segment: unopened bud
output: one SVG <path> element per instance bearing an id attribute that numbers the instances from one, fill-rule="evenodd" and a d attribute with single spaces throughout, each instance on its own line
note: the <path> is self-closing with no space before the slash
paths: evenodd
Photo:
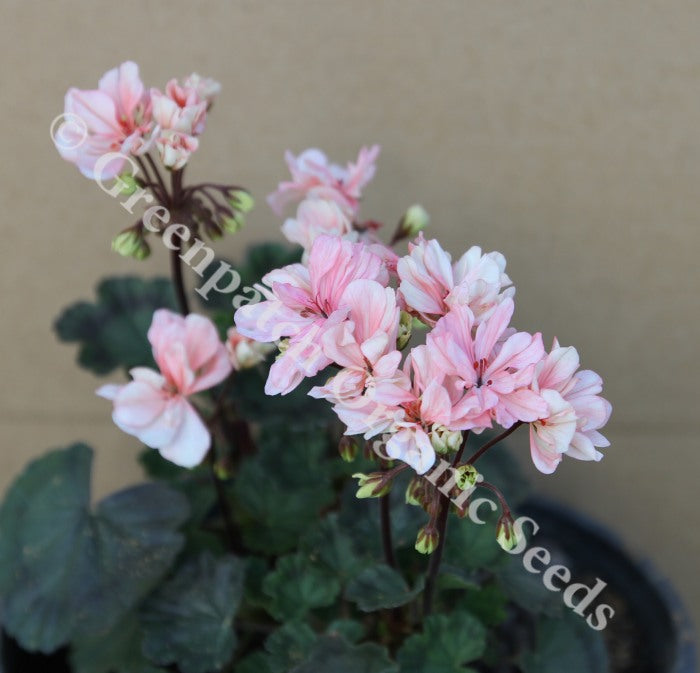
<path id="1" fill-rule="evenodd" d="M 472 489 L 477 483 L 483 479 L 476 469 L 471 465 L 463 465 L 455 469 L 455 473 L 456 483 L 459 488 L 464 491 Z"/>
<path id="2" fill-rule="evenodd" d="M 496 536 L 498 544 L 506 551 L 509 551 L 516 547 L 518 543 L 514 528 L 514 522 L 510 513 L 502 515 L 498 521 L 496 529 Z"/>
<path id="3" fill-rule="evenodd" d="M 235 211 L 245 214 L 251 212 L 255 204 L 254 200 L 250 193 L 244 190 L 239 189 L 235 190 L 230 190 L 228 193 L 229 199 L 229 203 Z"/>
<path id="4" fill-rule="evenodd" d="M 405 213 L 401 220 L 400 226 L 403 236 L 407 238 L 414 238 L 421 231 L 427 227 L 430 221 L 430 217 L 426 210 L 419 204 L 413 204 Z"/>
<path id="5" fill-rule="evenodd" d="M 244 217 L 241 213 L 237 213 L 232 216 L 223 217 L 221 221 L 221 225 L 223 229 L 227 232 L 231 234 L 235 234 L 242 229 L 245 223 Z"/>
<path id="6" fill-rule="evenodd" d="M 285 353 L 288 349 L 290 344 L 288 343 L 290 342 L 289 338 L 285 338 L 280 340 L 277 344 L 278 350 L 279 348 L 279 353 L 277 357 L 278 358 Z"/>
<path id="7" fill-rule="evenodd" d="M 136 179 L 131 173 L 125 172 L 118 176 L 118 180 L 120 183 L 121 188 L 120 195 L 127 196 L 131 196 L 141 187 Z"/>
<path id="8" fill-rule="evenodd" d="M 233 474 L 232 467 L 227 460 L 218 460 L 214 463 L 213 468 L 214 473 L 217 479 L 225 481 L 231 478 Z"/>
<path id="9" fill-rule="evenodd" d="M 420 477 L 414 477 L 410 482 L 406 490 L 405 499 L 406 504 L 417 506 L 422 506 L 422 499 L 424 490 L 424 486 Z"/>
<path id="10" fill-rule="evenodd" d="M 463 439 L 461 431 L 453 431 L 448 429 L 441 425 L 436 424 L 432 426 L 430 434 L 431 443 L 437 454 L 447 454 L 456 451 L 460 448 Z"/>
<path id="11" fill-rule="evenodd" d="M 407 346 L 412 334 L 413 320 L 412 316 L 405 311 L 401 311 L 397 339 L 397 348 L 400 352 Z"/>
<path id="12" fill-rule="evenodd" d="M 341 438 L 338 448 L 339 453 L 343 461 L 348 462 L 353 462 L 357 457 L 359 453 L 359 447 L 357 441 L 352 437 L 346 435 Z"/>
<path id="13" fill-rule="evenodd" d="M 138 260 L 142 260 L 146 258 L 150 255 L 150 247 L 146 241 L 141 227 L 135 226 L 123 231 L 114 238 L 112 242 L 112 249 L 119 254 L 126 257 L 132 257 Z"/>
<path id="14" fill-rule="evenodd" d="M 432 525 L 428 524 L 419 531 L 416 541 L 415 546 L 416 551 L 423 554 L 431 554 L 437 549 L 439 542 L 439 534 L 436 528 Z"/>
<path id="15" fill-rule="evenodd" d="M 391 486 L 391 481 L 385 479 L 385 475 L 379 472 L 375 472 L 368 475 L 363 473 L 356 473 L 351 475 L 358 480 L 358 489 L 356 493 L 356 498 L 372 498 L 381 497 L 389 493 Z"/>

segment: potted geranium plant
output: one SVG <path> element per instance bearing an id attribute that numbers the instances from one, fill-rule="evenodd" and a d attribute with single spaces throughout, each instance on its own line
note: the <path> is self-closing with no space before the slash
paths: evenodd
<path id="1" fill-rule="evenodd" d="M 455 262 L 437 241 L 423 237 L 429 217 L 419 205 L 409 208 L 386 243 L 379 222 L 359 218 L 362 191 L 373 177 L 379 147 L 365 148 L 346 168 L 330 163 L 318 149 L 286 155 L 291 176 L 267 200 L 279 215 L 294 206 L 281 231 L 297 248 L 268 244 L 255 247 L 237 265 L 214 256 L 213 242 L 239 229 L 254 203 L 246 189 L 223 183 L 188 184 L 183 173 L 197 146 L 219 85 L 197 75 L 169 82 L 164 92 L 144 87 L 135 64 L 128 62 L 104 75 L 96 90 L 68 90 L 64 114 L 51 127 L 58 151 L 138 219 L 113 240 L 114 251 L 139 260 L 156 244 L 169 248 L 171 279 L 110 278 L 99 284 L 96 301 L 73 304 L 55 322 L 59 338 L 79 344 L 78 363 L 101 376 L 121 368 L 129 380 L 100 386 L 97 394 L 111 401 L 113 422 L 146 445 L 141 461 L 150 481 L 90 505 L 91 448 L 77 443 L 33 462 L 11 487 L 0 512 L 0 587 L 7 673 L 39 667 L 83 673 L 341 672 L 573 672 L 691 670 L 671 635 L 636 661 L 620 654 L 616 613 L 633 605 L 615 582 L 625 559 L 613 545 L 600 553 L 609 563 L 598 566 L 581 551 L 610 541 L 566 514 L 526 498 L 524 481 L 499 443 L 511 434 L 527 446 L 539 471 L 552 474 L 564 456 L 598 462 L 607 443 L 600 431 L 611 415 L 598 374 L 580 368 L 577 350 L 513 328 L 514 292 L 503 255 L 471 247 Z M 642 572 L 635 582 L 638 595 L 659 597 Z M 188 293 L 184 273 L 192 273 L 198 287 Z M 393 247 L 408 239 L 408 253 L 400 256 Z M 656 609 L 656 624 L 672 624 Z"/>

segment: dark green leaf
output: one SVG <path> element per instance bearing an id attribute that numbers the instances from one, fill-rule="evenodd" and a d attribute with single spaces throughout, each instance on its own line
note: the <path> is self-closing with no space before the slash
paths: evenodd
<path id="1" fill-rule="evenodd" d="M 281 557 L 278 561 L 275 570 L 266 577 L 263 583 L 263 591 L 271 600 L 269 608 L 271 614 L 280 621 L 302 619 L 310 609 L 331 605 L 340 592 L 340 583 L 334 575 L 323 568 L 313 565 L 309 559 L 300 554 Z"/>
<path id="2" fill-rule="evenodd" d="M 376 564 L 361 571 L 348 585 L 345 592 L 346 599 L 357 604 L 359 609 L 366 612 L 396 607 L 406 604 L 415 598 L 422 589 L 422 583 L 411 590 L 399 572 L 384 564 Z"/>
<path id="3" fill-rule="evenodd" d="M 273 673 L 273 671 L 270 667 L 270 657 L 266 652 L 257 651 L 245 657 L 236 664 L 233 669 L 233 673 Z"/>
<path id="4" fill-rule="evenodd" d="M 160 665 L 176 664 L 183 673 L 209 673 L 220 669 L 231 659 L 236 643 L 233 621 L 242 595 L 244 574 L 242 562 L 232 557 L 217 559 L 206 553 L 182 567 L 174 577 L 149 598 L 142 611 L 142 621 L 144 629 L 143 651 L 149 659 Z"/>
<path id="5" fill-rule="evenodd" d="M 498 544 L 496 540 L 495 524 L 492 517 L 486 517 L 488 507 L 484 505 L 483 510 L 478 513 L 487 522 L 483 524 L 476 524 L 468 518 L 461 519 L 455 516 L 450 517 L 448 532 L 445 545 L 445 559 L 447 563 L 458 568 L 469 569 L 483 568 L 491 570 L 506 563 L 510 557 Z"/>
<path id="6" fill-rule="evenodd" d="M 350 643 L 355 643 L 362 639 L 366 633 L 365 626 L 360 622 L 350 619 L 337 619 L 330 623 L 326 630 L 326 634 L 332 636 L 340 636 Z"/>
<path id="7" fill-rule="evenodd" d="M 296 548 L 300 537 L 317 523 L 321 510 L 332 502 L 335 496 L 329 480 L 328 438 L 318 427 L 269 424 L 264 427 L 260 438 L 258 454 L 243 463 L 233 485 L 235 499 L 234 514 L 241 526 L 245 542 L 252 550 L 273 554 L 279 554 Z"/>
<path id="8" fill-rule="evenodd" d="M 391 661 L 385 649 L 374 643 L 367 643 L 355 646 L 349 644 L 340 637 L 324 636 L 319 639 L 313 651 L 306 661 L 290 671 L 292 673 L 398 673 L 398 666 Z"/>
<path id="9" fill-rule="evenodd" d="M 78 639 L 71 644 L 71 664 L 75 673 L 159 673 L 164 669 L 154 667 L 141 652 L 142 631 L 136 614 L 130 613 L 108 632 L 97 637 L 87 637 Z"/>
<path id="10" fill-rule="evenodd" d="M 535 614 L 557 615 L 562 611 L 562 605 L 561 594 L 549 590 L 543 585 L 542 574 L 529 573 L 522 564 L 522 556 L 509 556 L 507 563 L 498 569 L 496 576 L 505 593 L 517 604 L 524 609 Z"/>
<path id="11" fill-rule="evenodd" d="M 300 543 L 300 549 L 313 559 L 319 561 L 330 569 L 336 572 L 341 580 L 356 574 L 362 564 L 362 560 L 358 557 L 353 541 L 338 524 L 338 517 L 336 513 L 332 513 L 327 516 L 315 527 L 309 530 Z"/>
<path id="12" fill-rule="evenodd" d="M 187 503 L 181 495 L 163 485 L 153 484 L 134 487 L 110 496 L 99 504 L 94 514 L 90 510 L 90 472 L 93 451 L 85 445 L 77 444 L 63 450 L 55 451 L 31 463 L 10 489 L 0 512 L 0 585 L 4 606 L 3 625 L 26 649 L 50 652 L 76 636 L 105 633 L 147 594 L 170 568 L 183 543 L 183 537 L 175 531 L 188 517 Z"/>
<path id="13" fill-rule="evenodd" d="M 78 360 L 80 365 L 99 375 L 104 375 L 119 367 L 127 369 L 138 366 L 154 366 L 151 348 L 146 336 L 155 310 L 159 308 L 174 309 L 176 305 L 170 282 L 165 279 L 146 280 L 127 276 L 105 279 L 97 286 L 97 303 L 80 302 L 68 307 L 55 322 L 55 328 L 58 336 L 62 341 L 79 343 Z"/>
<path id="14" fill-rule="evenodd" d="M 583 618 L 568 612 L 564 618 L 540 618 L 536 628 L 536 642 L 534 651 L 524 655 L 521 663 L 524 673 L 560 673 L 564 670 L 568 673 L 607 673 L 609 669 L 607 653 L 601 634 L 588 627 Z"/>
<path id="15" fill-rule="evenodd" d="M 460 607 L 475 615 L 481 622 L 488 626 L 495 626 L 503 622 L 507 617 L 507 612 L 508 598 L 502 589 L 497 584 L 488 584 L 482 587 L 472 588 L 459 594 L 459 603 Z"/>
<path id="16" fill-rule="evenodd" d="M 274 632 L 265 642 L 265 648 L 269 654 L 268 665 L 273 673 L 285 673 L 298 664 L 304 661 L 311 652 L 317 637 L 314 631 L 306 624 L 298 622 L 289 622 Z"/>
<path id="17" fill-rule="evenodd" d="M 402 673 L 464 673 L 471 670 L 463 666 L 480 658 L 484 652 L 486 644 L 486 631 L 483 625 L 471 614 L 464 612 L 455 612 L 448 615 L 432 615 L 425 620 L 423 633 L 414 635 L 408 638 L 398 652 L 398 658 Z"/>

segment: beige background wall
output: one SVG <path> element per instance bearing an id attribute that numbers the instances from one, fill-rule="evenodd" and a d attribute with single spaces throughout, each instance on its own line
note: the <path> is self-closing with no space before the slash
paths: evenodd
<path id="1" fill-rule="evenodd" d="M 0 315 L 0 346 L 2 350 L 0 489 L 6 485 L 30 457 L 80 437 L 99 447 L 95 484 L 100 494 L 139 477 L 133 460 L 138 444 L 112 427 L 107 404 L 93 395 L 97 380 L 73 366 L 74 349 L 55 343 L 50 324 L 61 307 L 78 298 L 90 298 L 95 281 L 105 274 L 161 272 L 167 262 L 160 249 L 145 265 L 124 260 L 109 252 L 112 235 L 132 222 L 117 204 L 56 155 L 47 132 L 69 84 L 90 89 L 105 70 L 130 57 L 141 64 L 143 79 L 155 86 L 193 69 L 221 80 L 224 88 L 190 172 L 196 176 L 238 181 L 254 190 L 260 204 L 244 233 L 223 243 L 227 255 L 250 241 L 279 236 L 278 224 L 262 199 L 284 175 L 283 150 L 318 145 L 339 161 L 351 158 L 362 143 L 380 142 L 383 147 L 377 179 L 368 190 L 363 214 L 393 223 L 408 204 L 420 200 L 433 215 L 432 231 L 456 254 L 474 243 L 504 252 L 518 289 L 517 323 L 578 347 L 585 365 L 602 373 L 615 411 L 608 434 L 613 443 L 601 465 L 566 462 L 554 476 L 533 475 L 539 488 L 599 517 L 620 531 L 633 549 L 652 557 L 694 605 L 700 605 L 698 565 L 698 386 L 700 194 L 700 4 L 692 1 L 468 0 L 318 0 L 200 2 L 139 0 L 50 2 L 4 0 L 0 32 L 0 92 L 3 118 L 0 173 L 2 309 Z"/>

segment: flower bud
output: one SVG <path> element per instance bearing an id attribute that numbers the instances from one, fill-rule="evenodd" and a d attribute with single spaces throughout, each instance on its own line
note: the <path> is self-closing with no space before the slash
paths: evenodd
<path id="1" fill-rule="evenodd" d="M 231 234 L 235 234 L 242 229 L 245 223 L 243 215 L 239 213 L 236 213 L 232 216 L 227 216 L 222 218 L 221 223 L 222 229 Z"/>
<path id="2" fill-rule="evenodd" d="M 234 210 L 240 213 L 246 214 L 252 211 L 255 204 L 254 200 L 250 193 L 241 189 L 237 189 L 228 191 L 229 203 Z"/>
<path id="3" fill-rule="evenodd" d="M 439 541 L 439 534 L 436 528 L 429 524 L 421 529 L 418 534 L 415 545 L 416 551 L 423 554 L 431 554 L 437 549 Z"/>
<path id="4" fill-rule="evenodd" d="M 214 463 L 213 468 L 214 473 L 217 479 L 224 481 L 230 479 L 233 475 L 233 471 L 229 461 L 225 459 L 219 459 Z"/>
<path id="5" fill-rule="evenodd" d="M 413 204 L 406 212 L 402 218 L 400 224 L 400 229 L 403 237 L 410 238 L 414 238 L 421 231 L 427 227 L 430 221 L 430 217 L 426 210 L 419 204 Z"/>
<path id="6" fill-rule="evenodd" d="M 391 480 L 385 480 L 385 475 L 380 472 L 375 472 L 368 475 L 363 473 L 356 473 L 351 475 L 358 480 L 358 489 L 356 493 L 356 498 L 372 498 L 381 497 L 389 493 L 391 486 Z"/>
<path id="7" fill-rule="evenodd" d="M 348 462 L 353 462 L 357 457 L 359 453 L 359 447 L 357 441 L 352 437 L 345 435 L 341 439 L 338 447 L 339 453 L 343 461 Z"/>
<path id="8" fill-rule="evenodd" d="M 452 431 L 441 425 L 436 424 L 432 426 L 430 434 L 431 443 L 437 454 L 447 454 L 456 451 L 460 448 L 463 439 L 461 431 Z"/>
<path id="9" fill-rule="evenodd" d="M 471 465 L 463 465 L 455 469 L 456 484 L 459 488 L 464 491 L 472 489 L 479 481 L 483 479 L 476 469 Z"/>
<path id="10" fill-rule="evenodd" d="M 141 227 L 135 226 L 127 229 L 123 231 L 114 238 L 112 242 L 112 249 L 121 255 L 127 257 L 132 257 L 138 260 L 142 260 L 146 258 L 150 255 L 150 247 L 146 241 Z"/>
<path id="11" fill-rule="evenodd" d="M 498 521 L 496 529 L 496 536 L 498 544 L 506 551 L 512 550 L 518 543 L 514 528 L 514 522 L 510 513 L 502 515 Z"/>
<path id="12" fill-rule="evenodd" d="M 413 320 L 412 316 L 405 311 L 401 311 L 397 340 L 397 348 L 400 352 L 407 346 L 412 334 Z"/>
<path id="13" fill-rule="evenodd" d="M 140 187 L 139 183 L 131 173 L 125 172 L 117 177 L 121 187 L 120 195 L 127 196 L 133 195 Z"/>
<path id="14" fill-rule="evenodd" d="M 410 482 L 406 490 L 405 499 L 406 504 L 417 506 L 422 506 L 422 500 L 424 492 L 424 486 L 420 477 L 414 477 Z"/>

